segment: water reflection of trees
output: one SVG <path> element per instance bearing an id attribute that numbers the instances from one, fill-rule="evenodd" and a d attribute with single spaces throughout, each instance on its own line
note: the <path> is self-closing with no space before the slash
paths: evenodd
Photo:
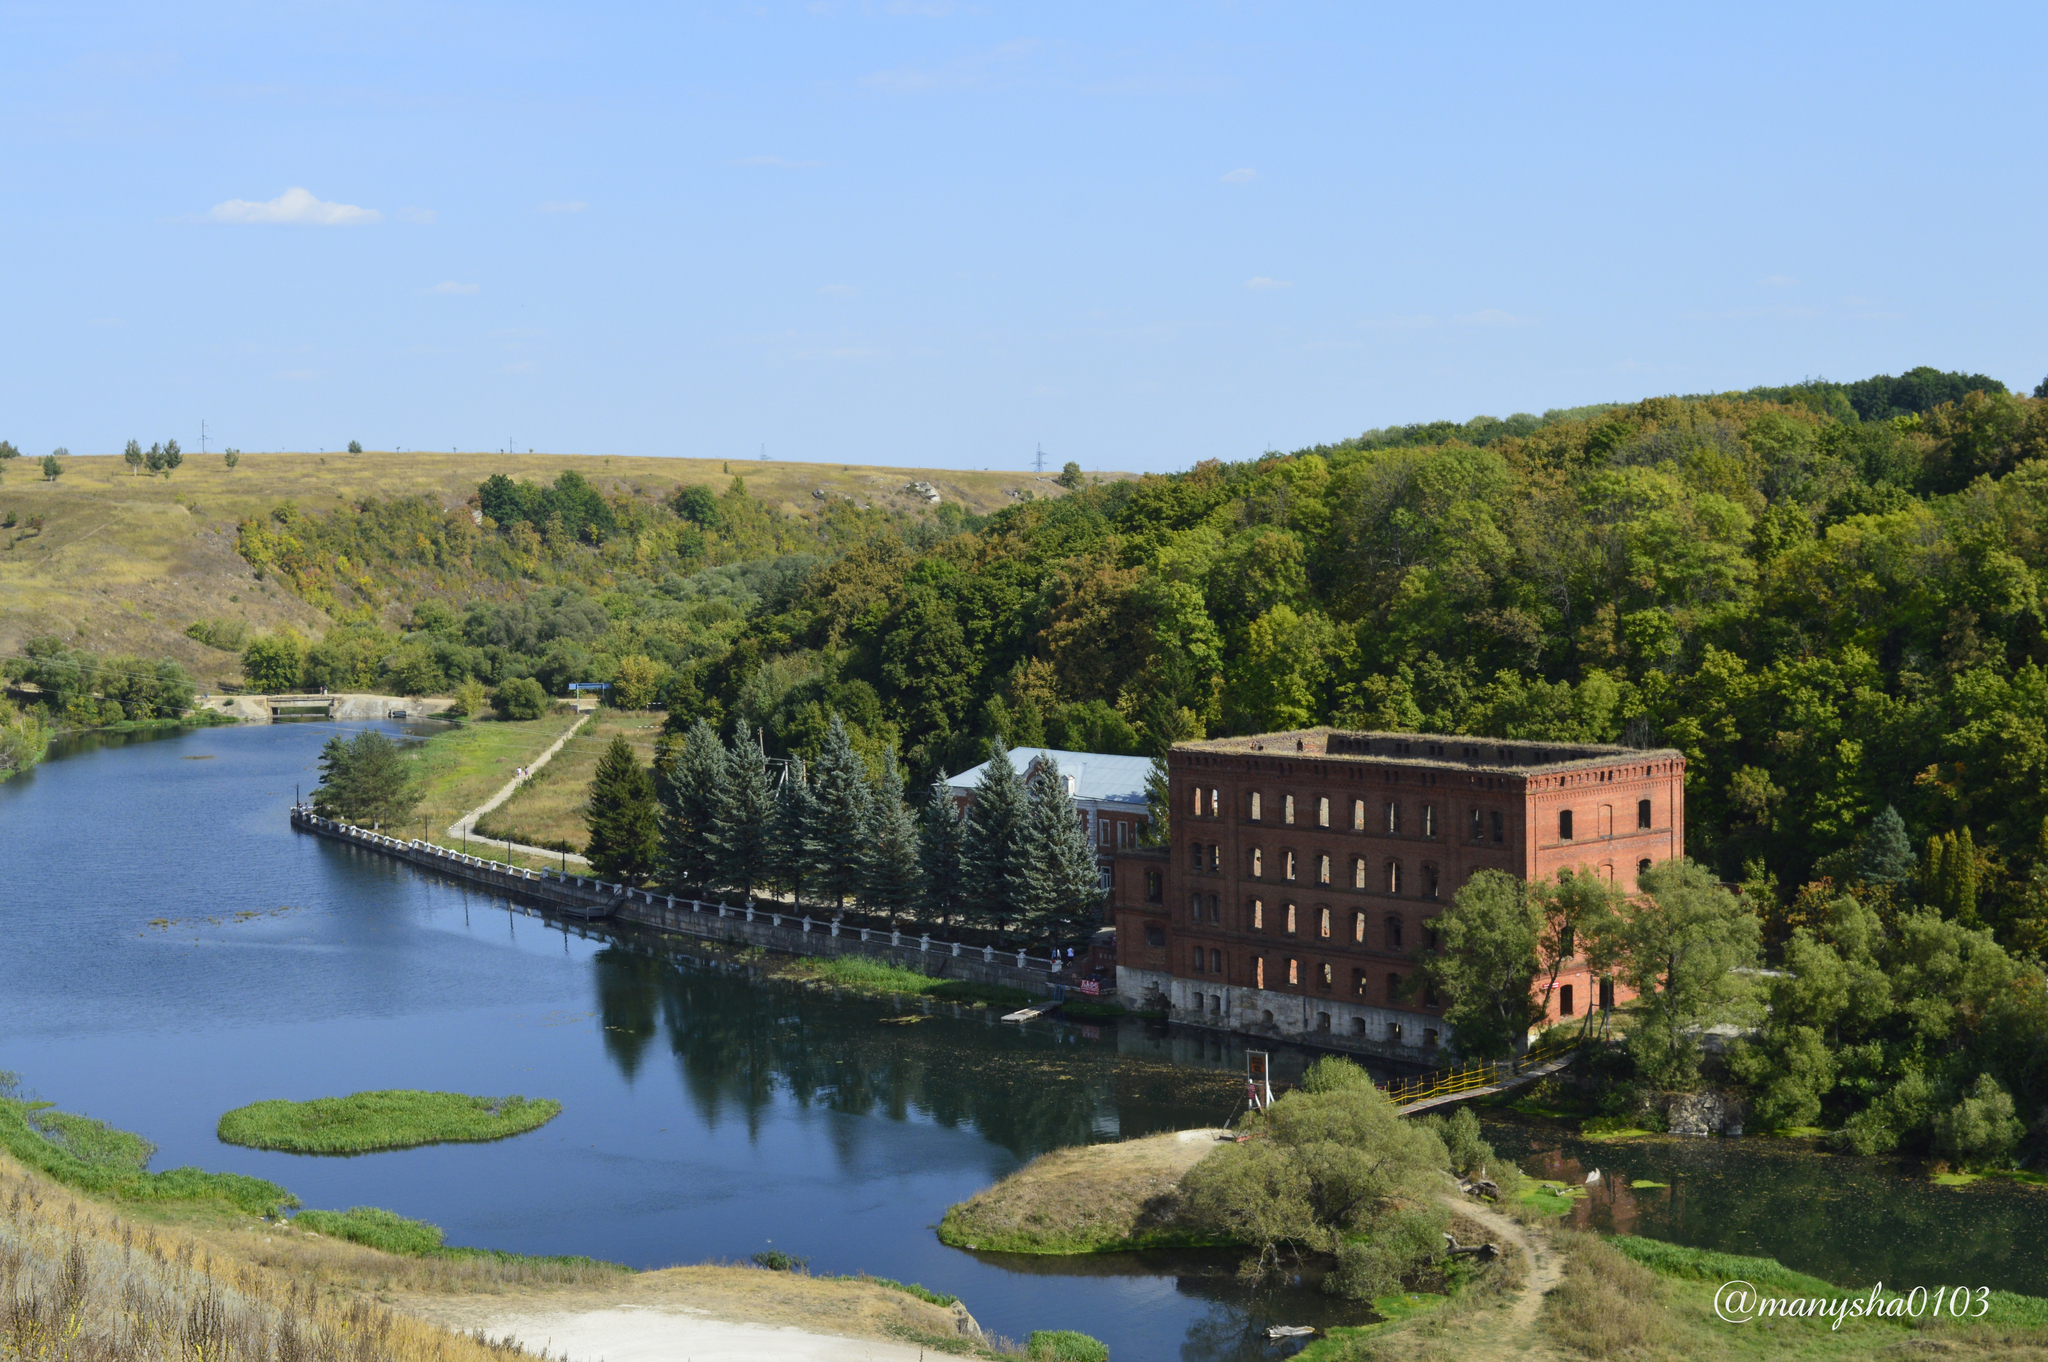
<path id="1" fill-rule="evenodd" d="M 2035 1190 L 1991 1183 L 1960 1189 L 1945 1188 L 1888 1161 L 1816 1153 L 1787 1142 L 1759 1139 L 1664 1139 L 1598 1144 L 1517 1122 L 1488 1123 L 1488 1137 L 1499 1151 L 1538 1175 L 1579 1183 L 1590 1168 L 1601 1167 L 1604 1179 L 1572 1210 L 1573 1224 L 1606 1232 L 1623 1232 L 1721 1251 L 1776 1258 L 1791 1267 L 1848 1287 L 1864 1287 L 1881 1278 L 1888 1287 L 1961 1283 L 2038 1295 L 2048 1294 L 2048 1268 L 2039 1257 L 2040 1226 L 2048 1200 Z M 1669 1183 L 1668 1190 L 1634 1188 L 1637 1178 Z"/>
<path id="2" fill-rule="evenodd" d="M 637 1081 L 657 1036 L 665 1037 L 685 1092 L 708 1126 L 737 1116 L 755 1136 L 770 1104 L 779 1098 L 809 1109 L 903 1121 L 915 1117 L 948 1127 L 968 1126 L 1021 1159 L 1063 1146 L 1218 1121 L 1228 1116 L 1241 1090 L 1241 1053 L 1217 1048 L 1198 1059 L 1172 1037 L 1147 1037 L 1142 1028 L 1126 1022 L 1130 1036 L 1103 1028 L 1101 1040 L 1085 1040 L 1076 1029 L 1003 1025 L 992 1012 L 935 1005 L 925 1022 L 890 1026 L 880 1020 L 904 1005 L 761 981 L 720 962 L 656 954 L 613 945 L 594 957 L 605 1052 L 629 1081 Z"/>

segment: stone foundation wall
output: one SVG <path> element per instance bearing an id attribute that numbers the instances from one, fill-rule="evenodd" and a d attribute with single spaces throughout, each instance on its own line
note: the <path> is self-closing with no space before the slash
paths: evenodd
<path id="1" fill-rule="evenodd" d="M 1449 1058 L 1453 1029 L 1439 1019 L 1346 1000 L 1220 984 L 1122 965 L 1117 970 L 1119 997 L 1128 1007 L 1151 1010 L 1163 1001 L 1170 1021 L 1251 1037 L 1275 1039 L 1411 1064 L 1432 1065 Z"/>

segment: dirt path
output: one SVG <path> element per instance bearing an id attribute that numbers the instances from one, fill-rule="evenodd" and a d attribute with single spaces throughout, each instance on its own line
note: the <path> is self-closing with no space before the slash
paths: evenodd
<path id="1" fill-rule="evenodd" d="M 1558 1356 L 1537 1326 L 1545 1295 L 1561 1282 L 1562 1261 L 1542 1229 L 1527 1227 L 1471 1197 L 1446 1195 L 1443 1202 L 1459 1215 L 1483 1226 L 1494 1243 L 1519 1248 L 1527 1265 L 1525 1280 L 1508 1311 L 1477 1325 L 1477 1337 L 1468 1340 L 1468 1356 L 1476 1361 L 1498 1356 L 1549 1362 Z"/>
<path id="2" fill-rule="evenodd" d="M 590 720 L 591 714 L 582 716 L 550 746 L 534 759 L 525 776 L 515 776 L 478 807 L 465 814 L 447 829 L 446 836 L 503 848 L 507 851 L 544 858 L 562 859 L 580 864 L 589 863 L 583 856 L 496 839 L 479 837 L 473 827 L 482 816 L 496 809 L 512 796 L 524 781 L 548 762 Z"/>

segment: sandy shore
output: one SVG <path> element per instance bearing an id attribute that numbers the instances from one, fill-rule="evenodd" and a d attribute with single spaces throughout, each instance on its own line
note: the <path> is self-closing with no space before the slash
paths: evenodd
<path id="1" fill-rule="evenodd" d="M 544 1313 L 478 1313 L 475 1326 L 494 1339 L 511 1336 L 529 1351 L 575 1362 L 921 1362 L 929 1353 L 915 1345 L 804 1331 L 796 1328 L 725 1322 L 694 1311 L 623 1307 L 607 1309 Z"/>

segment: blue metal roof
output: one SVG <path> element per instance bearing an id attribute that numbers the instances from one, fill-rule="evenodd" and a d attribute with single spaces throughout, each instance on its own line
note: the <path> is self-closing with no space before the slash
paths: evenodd
<path id="1" fill-rule="evenodd" d="M 1054 760 L 1062 776 L 1072 778 L 1072 797 L 1079 801 L 1145 804 L 1145 784 L 1153 764 L 1149 757 L 1100 754 L 1020 746 L 1010 751 L 1010 760 L 1020 773 L 1028 775 L 1032 764 L 1043 756 Z M 980 780 L 987 762 L 948 778 L 948 786 L 961 793 L 970 793 Z"/>

